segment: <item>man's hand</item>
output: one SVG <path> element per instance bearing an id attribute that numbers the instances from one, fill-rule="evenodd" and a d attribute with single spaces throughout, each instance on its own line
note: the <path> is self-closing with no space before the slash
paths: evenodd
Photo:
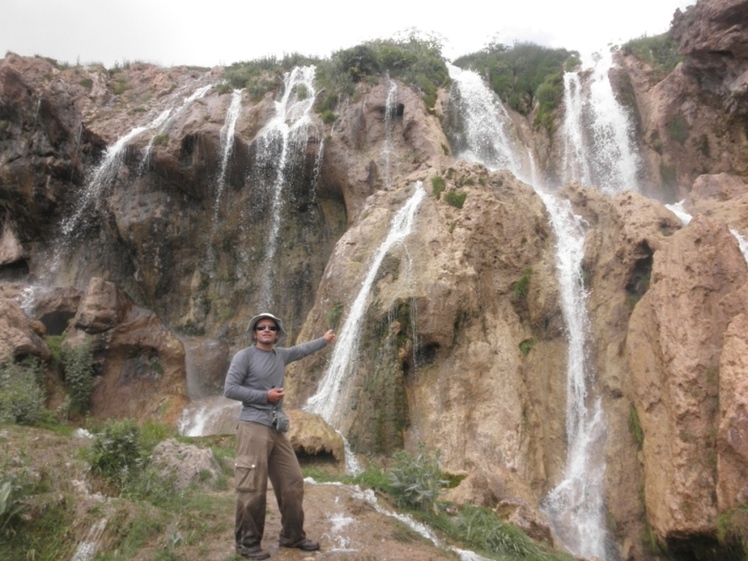
<path id="1" fill-rule="evenodd" d="M 336 336 L 333 330 L 328 330 L 323 336 L 327 343 L 330 344 L 334 344 L 336 340 Z"/>
<path id="2" fill-rule="evenodd" d="M 285 396 L 283 388 L 273 388 L 267 392 L 267 401 L 272 404 L 276 404 Z"/>

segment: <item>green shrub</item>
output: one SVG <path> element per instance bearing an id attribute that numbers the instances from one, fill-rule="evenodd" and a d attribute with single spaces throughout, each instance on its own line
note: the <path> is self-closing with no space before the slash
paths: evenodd
<path id="1" fill-rule="evenodd" d="M 639 38 L 631 40 L 623 45 L 622 49 L 624 53 L 632 55 L 647 63 L 659 72 L 659 77 L 661 78 L 673 71 L 679 62 L 686 58 L 678 54 L 679 44 L 671 38 L 669 32 L 654 36 L 643 36 Z"/>
<path id="2" fill-rule="evenodd" d="M 113 484 L 120 491 L 124 490 L 127 485 L 135 481 L 145 467 L 147 452 L 142 445 L 140 439 L 140 429 L 134 420 L 129 419 L 110 420 L 105 423 L 102 430 L 96 433 L 91 446 L 87 449 L 85 454 L 92 473 L 101 477 Z"/>
<path id="3" fill-rule="evenodd" d="M 638 412 L 634 404 L 631 404 L 628 420 L 628 425 L 629 431 L 632 437 L 637 444 L 638 449 L 641 450 L 643 445 L 644 437 L 643 431 L 641 427 L 640 421 L 638 416 Z"/>
<path id="4" fill-rule="evenodd" d="M 467 193 L 463 191 L 464 192 L 448 191 L 444 196 L 444 201 L 448 204 L 456 208 L 461 209 L 463 206 L 467 196 Z"/>
<path id="5" fill-rule="evenodd" d="M 298 53 L 286 54 L 281 60 L 273 56 L 260 58 L 249 61 L 235 63 L 226 68 L 224 75 L 227 82 L 232 89 L 246 89 L 253 99 L 260 99 L 266 92 L 279 90 L 283 83 L 284 74 L 297 66 L 306 66 L 319 63 L 319 59 L 302 55 Z"/>
<path id="6" fill-rule="evenodd" d="M 40 361 L 35 358 L 29 358 L 20 363 L 16 363 L 10 360 L 0 365 L 0 423 L 13 423 L 31 425 L 38 423 L 44 418 L 46 396 L 42 386 L 42 373 Z"/>
<path id="7" fill-rule="evenodd" d="M 522 355 L 523 356 L 527 356 L 536 342 L 535 337 L 523 340 L 519 345 L 519 349 Z"/>
<path id="8" fill-rule="evenodd" d="M 23 511 L 24 505 L 16 495 L 13 488 L 13 484 L 11 480 L 0 481 L 0 534 L 2 534 L 10 522 Z"/>
<path id="9" fill-rule="evenodd" d="M 744 559 L 748 558 L 748 503 L 745 503 L 736 508 L 721 514 L 717 521 L 717 538 L 722 546 L 734 554 L 729 558 L 740 559 Z"/>
<path id="10" fill-rule="evenodd" d="M 445 180 L 440 176 L 436 176 L 431 179 L 433 193 L 436 198 L 439 199 L 446 186 Z"/>
<path id="11" fill-rule="evenodd" d="M 152 140 L 152 145 L 155 146 L 166 146 L 168 143 L 169 139 L 169 135 L 166 133 L 162 133 L 154 136 Z"/>
<path id="12" fill-rule="evenodd" d="M 670 137 L 675 141 L 682 145 L 684 144 L 688 136 L 688 126 L 684 117 L 678 114 L 674 119 L 667 124 L 667 130 Z"/>
<path id="13" fill-rule="evenodd" d="M 229 83 L 225 82 L 220 82 L 222 83 L 214 84 L 213 88 L 219 95 L 223 95 L 227 93 L 229 93 L 233 91 L 233 89 Z"/>
<path id="14" fill-rule="evenodd" d="M 531 114 L 536 99 L 542 104 L 536 124 L 548 127 L 550 116 L 562 100 L 563 84 L 561 78 L 567 63 L 572 65 L 579 53 L 562 49 L 552 49 L 531 43 L 520 43 L 511 47 L 493 42 L 481 51 L 458 58 L 454 63 L 458 67 L 471 69 L 482 75 L 496 94 L 513 109 L 524 115 Z"/>
<path id="15" fill-rule="evenodd" d="M 324 124 L 329 125 L 333 124 L 337 119 L 336 114 L 330 110 L 325 110 L 320 114 L 321 119 Z"/>
<path id="16" fill-rule="evenodd" d="M 424 511 L 434 510 L 441 487 L 444 487 L 448 482 L 442 477 L 440 469 L 440 452 L 431 453 L 426 450 L 424 443 L 419 442 L 417 454 L 414 456 L 405 451 L 396 452 L 394 456 L 394 463 L 390 471 L 390 492 L 396 503 L 402 507 Z"/>
<path id="17" fill-rule="evenodd" d="M 326 319 L 328 326 L 332 329 L 336 329 L 339 325 L 340 319 L 342 318 L 343 312 L 344 307 L 342 301 L 336 300 L 333 305 L 328 311 L 326 315 Z"/>
<path id="18" fill-rule="evenodd" d="M 530 539 L 527 535 L 517 528 L 508 524 L 504 524 L 494 512 L 488 509 L 471 506 L 466 506 L 461 510 L 454 523 L 455 530 L 460 535 L 463 542 L 470 548 L 494 554 L 510 559 L 542 560 L 553 558 Z"/>
<path id="19" fill-rule="evenodd" d="M 523 270 L 523 271 L 518 281 L 514 283 L 512 288 L 515 299 L 520 300 L 525 300 L 527 297 L 529 292 L 529 288 L 532 272 L 532 268 L 528 267 Z"/>
<path id="20" fill-rule="evenodd" d="M 61 349 L 61 356 L 65 382 L 70 398 L 70 404 L 73 410 L 79 413 L 84 413 L 88 411 L 90 398 L 93 388 L 93 357 L 90 344 L 87 340 L 82 343 L 74 346 L 67 342 L 63 343 Z"/>
<path id="21" fill-rule="evenodd" d="M 330 59 L 319 63 L 317 70 L 317 78 L 329 97 L 333 96 L 337 99 L 339 95 L 352 96 L 357 83 L 369 81 L 376 82 L 382 75 L 387 75 L 421 91 L 425 105 L 431 109 L 435 105 L 437 89 L 449 83 L 449 74 L 441 52 L 441 44 L 437 39 L 411 34 L 403 38 L 371 41 L 346 49 L 334 52 Z M 317 106 L 316 111 L 323 110 Z"/>

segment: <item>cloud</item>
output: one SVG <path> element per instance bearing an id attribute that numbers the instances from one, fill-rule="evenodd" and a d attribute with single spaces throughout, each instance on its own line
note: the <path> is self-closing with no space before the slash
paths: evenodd
<path id="1" fill-rule="evenodd" d="M 183 64 L 210 66 L 293 52 L 321 56 L 376 38 L 387 38 L 412 27 L 445 39 L 445 54 L 451 58 L 478 50 L 495 38 L 502 42 L 530 41 L 549 46 L 582 50 L 603 47 L 609 42 L 662 33 L 668 29 L 675 9 L 692 4 L 693 0 L 631 0 L 627 3 L 612 4 L 595 0 L 536 0 L 532 2 L 486 2 L 482 0 L 462 0 L 446 8 L 393 0 L 381 0 L 374 4 L 357 5 L 335 0 L 240 3 L 230 0 L 197 1 L 193 0 L 0 0 L 0 49 L 26 55 L 40 55 L 71 63 L 101 62 L 110 67 L 117 63 L 138 60 L 153 62 L 167 66 Z"/>

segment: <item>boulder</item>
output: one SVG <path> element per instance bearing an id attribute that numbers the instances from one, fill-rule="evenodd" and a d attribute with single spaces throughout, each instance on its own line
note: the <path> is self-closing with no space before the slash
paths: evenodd
<path id="1" fill-rule="evenodd" d="M 325 458 L 332 458 L 341 468 L 345 468 L 345 452 L 342 436 L 337 432 L 318 415 L 299 410 L 285 410 L 290 420 L 290 427 L 287 436 L 297 455 L 309 457 L 319 456 Z"/>
<path id="2" fill-rule="evenodd" d="M 9 360 L 18 360 L 30 356 L 34 356 L 47 361 L 51 355 L 49 348 L 43 339 L 44 327 L 41 323 L 33 321 L 25 314 L 20 305 L 15 299 L 0 296 L 0 363 Z"/>

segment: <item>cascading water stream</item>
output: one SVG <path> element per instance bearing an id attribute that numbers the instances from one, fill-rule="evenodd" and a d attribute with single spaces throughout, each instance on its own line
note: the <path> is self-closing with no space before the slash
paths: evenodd
<path id="1" fill-rule="evenodd" d="M 490 169 L 507 169 L 518 177 L 524 177 L 516 143 L 510 137 L 515 137 L 513 124 L 506 110 L 501 102 L 486 85 L 477 73 L 448 64 L 449 74 L 453 81 L 453 101 L 463 122 L 456 143 L 457 157 L 464 160 L 481 163 Z"/>
<path id="2" fill-rule="evenodd" d="M 207 253 L 207 271 L 212 275 L 215 270 L 216 254 L 215 256 L 216 245 L 212 243 L 219 223 L 219 214 L 221 201 L 225 187 L 228 165 L 234 146 L 236 125 L 241 109 L 242 94 L 240 90 L 232 90 L 231 102 L 226 114 L 223 126 L 220 131 L 221 151 L 221 163 L 219 173 L 216 181 L 215 194 L 213 205 L 213 217 L 211 225 L 210 243 L 208 244 Z"/>
<path id="3" fill-rule="evenodd" d="M 416 212 L 425 194 L 422 183 L 417 182 L 413 193 L 400 210 L 393 217 L 388 235 L 380 246 L 372 261 L 367 274 L 345 320 L 331 357 L 329 368 L 320 382 L 316 393 L 309 400 L 303 409 L 321 415 L 332 427 L 339 428 L 343 407 L 349 402 L 346 398 L 350 387 L 345 384 L 356 368 L 359 341 L 368 299 L 373 284 L 382 261 L 391 248 L 395 245 L 403 242 L 413 229 Z"/>
<path id="4" fill-rule="evenodd" d="M 259 134 L 257 153 L 258 167 L 269 167 L 274 171 L 270 224 L 265 255 L 262 266 L 263 274 L 261 292 L 263 300 L 260 304 L 260 309 L 271 309 L 273 305 L 272 277 L 273 263 L 277 249 L 283 203 L 283 192 L 287 182 L 287 168 L 295 154 L 303 154 L 308 141 L 309 129 L 312 125 L 311 112 L 316 94 L 314 87 L 315 66 L 296 67 L 284 77 L 284 92 L 282 98 L 276 102 L 276 115 Z"/>
<path id="5" fill-rule="evenodd" d="M 548 496 L 544 502 L 544 509 L 556 534 L 573 554 L 589 557 L 595 556 L 603 560 L 607 559 L 605 547 L 606 537 L 602 486 L 605 466 L 602 448 L 605 433 L 601 401 L 596 399 L 590 409 L 587 382 L 585 345 L 588 328 L 586 305 L 586 291 L 583 284 L 581 263 L 584 255 L 585 230 L 581 221 L 572 211 L 570 203 L 542 190 L 534 168 L 532 154 L 527 151 L 531 166 L 530 179 L 547 210 L 557 239 L 556 254 L 557 273 L 568 340 L 566 429 L 568 442 L 567 460 L 563 480 Z M 513 151 L 504 125 L 484 128 L 486 123 L 495 123 L 498 116 L 506 112 L 497 108 L 500 103 L 483 82 L 477 83 L 475 75 L 467 74 L 469 89 L 463 83 L 466 79 L 466 72 L 454 72 L 449 69 L 454 85 L 461 92 L 470 90 L 471 96 L 460 95 L 459 110 L 466 125 L 464 154 L 474 157 L 482 152 L 489 155 Z M 496 159 L 478 160 L 491 170 L 506 167 L 521 179 L 528 181 L 514 163 L 520 160 L 516 157 L 505 161 L 510 165 L 497 165 Z M 579 83 L 571 78 L 567 84 L 572 90 L 566 97 L 577 96 Z M 469 130 L 473 123 L 481 129 L 480 134 L 471 134 Z M 586 154 L 579 146 L 579 157 Z M 483 150 L 483 146 L 492 146 L 490 151 Z"/>
<path id="6" fill-rule="evenodd" d="M 85 190 L 77 202 L 76 207 L 72 215 L 62 221 L 61 226 L 62 241 L 56 248 L 50 271 L 54 272 L 58 269 L 61 257 L 61 252 L 68 252 L 77 240 L 81 232 L 85 228 L 94 208 L 103 195 L 106 189 L 114 184 L 121 164 L 125 149 L 128 143 L 146 131 L 157 129 L 162 130 L 166 129 L 179 113 L 195 100 L 204 95 L 213 85 L 207 85 L 199 89 L 186 99 L 176 111 L 171 108 L 164 110 L 156 117 L 146 124 L 134 128 L 108 147 L 101 162 L 92 173 Z"/>
<path id="7" fill-rule="evenodd" d="M 590 78 L 583 81 L 580 72 L 566 73 L 564 77 L 565 90 L 564 99 L 565 117 L 562 128 L 564 155 L 562 178 L 563 183 L 575 181 L 587 186 L 595 185 L 602 191 L 611 195 L 627 189 L 635 189 L 638 183 L 637 178 L 640 162 L 634 139 L 633 123 L 622 105 L 617 101 L 609 79 L 609 72 L 613 66 L 612 53 L 608 50 L 584 56 L 582 64 L 585 74 L 591 70 Z"/>
<path id="8" fill-rule="evenodd" d="M 564 77 L 564 99 L 565 115 L 562 125 L 563 149 L 563 160 L 562 177 L 564 182 L 578 182 L 584 185 L 592 185 L 592 178 L 588 160 L 584 135 L 583 116 L 585 112 L 585 106 L 580 75 L 575 72 L 565 72 Z"/>
<path id="9" fill-rule="evenodd" d="M 395 81 L 390 79 L 390 86 L 385 104 L 385 113 L 384 117 L 385 139 L 383 151 L 384 159 L 384 167 L 385 189 L 391 190 L 391 168 L 392 142 L 394 122 L 393 118 L 395 111 L 395 105 L 397 98 L 397 85 Z"/>
<path id="10" fill-rule="evenodd" d="M 142 175 L 148 165 L 153 145 L 156 138 L 167 133 L 169 129 L 179 115 L 195 101 L 203 97 L 212 89 L 213 85 L 209 84 L 199 88 L 186 98 L 185 98 L 180 106 L 174 110 L 170 110 L 163 122 L 159 124 L 157 129 L 151 137 L 143 153 L 138 171 L 138 175 Z"/>
<path id="11" fill-rule="evenodd" d="M 596 557 L 602 560 L 607 559 L 603 488 L 605 466 L 602 448 L 605 432 L 601 400 L 595 398 L 591 408 L 587 381 L 585 345 L 589 328 L 586 306 L 587 292 L 583 284 L 582 267 L 584 252 L 585 231 L 581 220 L 574 214 L 569 202 L 539 190 L 538 194 L 548 210 L 557 239 L 556 262 L 563 314 L 565 319 L 568 345 L 567 368 L 567 396 L 566 417 L 567 457 L 563 481 L 543 500 L 543 508 L 556 535 L 572 553 L 582 557 Z"/>

